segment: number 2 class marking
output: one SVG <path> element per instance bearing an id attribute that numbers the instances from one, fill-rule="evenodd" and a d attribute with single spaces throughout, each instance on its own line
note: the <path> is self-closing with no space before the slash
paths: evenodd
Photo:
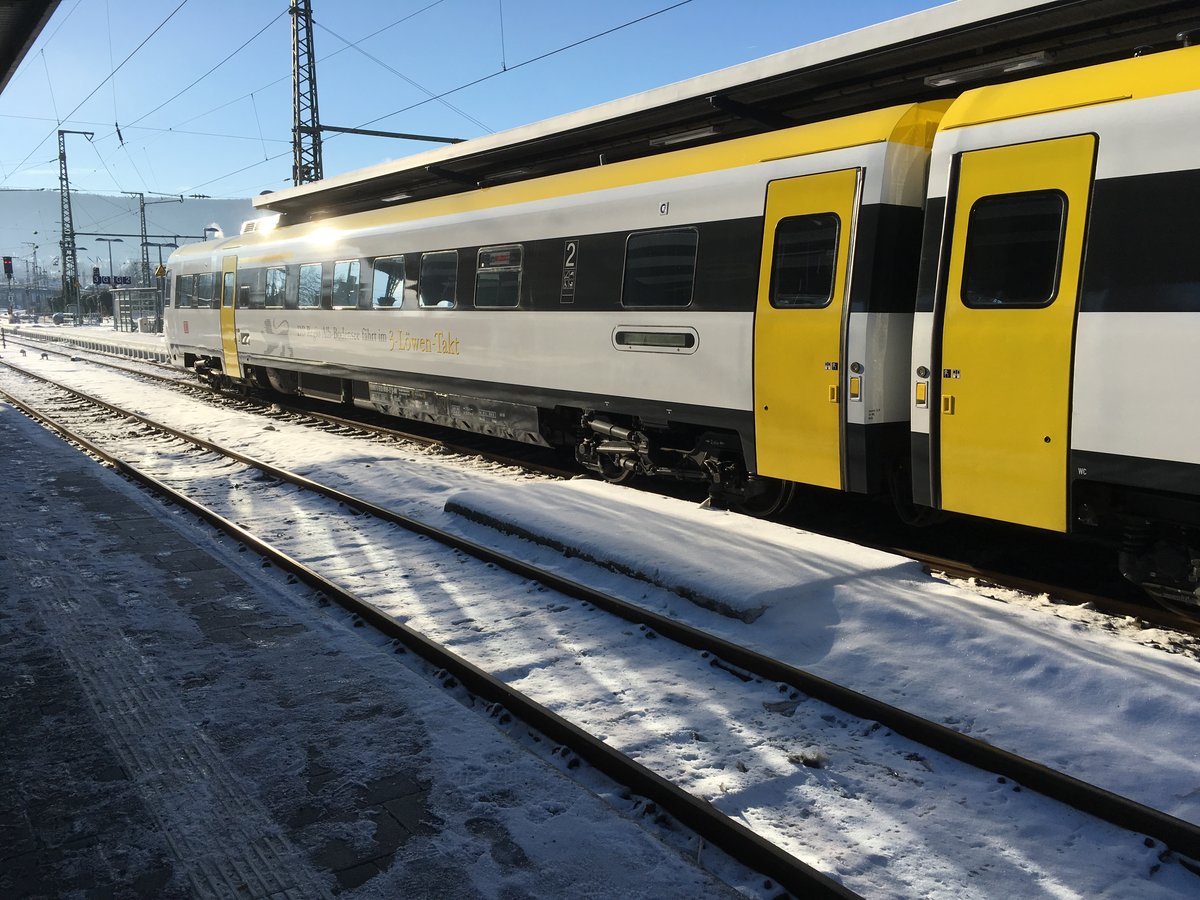
<path id="1" fill-rule="evenodd" d="M 564 256 L 560 294 L 560 302 L 564 304 L 572 304 L 574 300 L 576 285 L 578 246 L 579 239 L 571 239 L 564 242 Z"/>

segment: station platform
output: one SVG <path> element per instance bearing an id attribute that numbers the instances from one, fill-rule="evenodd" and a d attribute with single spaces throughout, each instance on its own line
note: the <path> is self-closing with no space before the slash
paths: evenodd
<path id="1" fill-rule="evenodd" d="M 529 752 L 523 728 L 507 734 L 474 711 L 336 608 L 320 608 L 312 593 L 237 553 L 236 547 L 77 452 L 0 400 L 0 452 L 5 460 L 0 500 L 0 897 L 395 897 L 728 896 L 731 888 L 694 867 L 695 855 L 664 844 L 598 782 L 586 788 L 545 757 Z"/>
<path id="2" fill-rule="evenodd" d="M 165 336 L 159 333 L 116 330 L 111 324 L 75 326 L 69 325 L 57 326 L 47 321 L 36 323 L 5 324 L 0 328 L 5 335 L 43 340 L 69 347 L 74 347 L 166 363 L 170 362 Z"/>

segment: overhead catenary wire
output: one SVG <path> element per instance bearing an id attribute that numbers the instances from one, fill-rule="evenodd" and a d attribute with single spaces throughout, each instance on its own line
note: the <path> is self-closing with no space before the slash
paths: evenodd
<path id="1" fill-rule="evenodd" d="M 285 10 L 277 14 L 253 35 L 219 62 L 175 94 L 152 109 L 126 124 L 126 131 L 132 127 L 148 127 L 137 125 L 196 86 L 226 64 L 252 43 L 288 12 Z M 170 128 L 153 129 L 161 134 L 172 133 L 189 133 Z M 109 133 L 99 140 L 106 140 L 112 137 L 114 133 Z M 238 137 L 226 135 L 213 134 L 206 136 L 223 137 Z M 120 128 L 115 128 L 115 133 L 120 140 Z M 259 129 L 259 140 L 262 140 L 261 123 Z M 145 150 L 149 142 L 141 148 Z M 119 143 L 124 147 L 124 140 Z"/>
<path id="2" fill-rule="evenodd" d="M 114 74 L 109 83 L 112 94 L 114 123 L 114 127 L 120 143 L 124 145 L 119 126 L 119 114 L 117 106 L 117 94 L 113 51 L 112 34 L 111 0 L 105 0 L 109 57 L 110 57 L 110 69 Z"/>
<path id="3" fill-rule="evenodd" d="M 314 20 L 315 24 L 324 31 L 346 44 L 348 49 L 353 49 L 423 93 L 431 100 L 436 100 L 446 107 L 469 121 L 484 131 L 492 133 L 492 129 L 473 116 L 443 99 L 421 84 L 340 35 L 321 23 Z"/>
<path id="4" fill-rule="evenodd" d="M 170 98 L 126 125 L 126 129 L 130 128 L 166 106 L 208 77 L 231 60 L 242 50 L 260 36 L 290 10 L 284 9 L 250 38 L 222 60 Z M 445 0 L 435 0 L 425 6 L 365 36 L 358 40 L 364 41 L 383 33 L 445 2 Z M 246 98 L 251 98 L 253 103 L 253 94 L 260 92 L 266 88 L 287 80 L 287 75 L 269 83 L 258 89 L 198 115 L 186 119 L 178 124 L 182 125 L 208 115 Z M 177 127 L 162 129 L 154 129 L 162 134 L 171 133 L 243 139 L 253 139 L 234 135 L 224 135 L 213 133 L 184 131 Z M 353 45 L 349 44 L 321 58 L 327 59 L 351 49 Z M 259 141 L 264 141 L 259 122 Z M 113 136 L 111 132 L 100 140 L 105 140 Z M 485 127 L 480 123 L 480 127 Z M 142 149 L 146 149 L 145 144 Z"/>
<path id="5" fill-rule="evenodd" d="M 120 182 L 112 172 L 104 158 L 100 153 L 94 142 L 89 141 L 89 144 L 95 152 L 97 157 L 112 181 L 114 185 L 116 185 L 119 191 L 123 191 L 123 188 Z"/>
<path id="6" fill-rule="evenodd" d="M 360 124 L 360 128 L 379 122 L 419 107 L 433 100 L 438 100 L 492 79 L 583 45 L 689 4 L 694 0 L 680 0 L 678 2 L 648 14 L 531 58 L 507 68 L 496 71 L 441 93 L 434 97 L 408 106 Z"/>
<path id="7" fill-rule="evenodd" d="M 158 134 L 174 134 L 245 141 L 259 141 L 261 137 L 253 135 L 243 135 L 218 132 L 191 130 L 176 128 L 166 128 L 143 125 L 125 125 L 123 129 L 154 132 Z M 14 114 L 0 114 L 0 119 L 16 119 L 24 121 L 45 122 L 52 122 L 57 120 L 42 116 L 34 116 Z M 105 127 L 110 123 L 75 119 L 76 124 L 98 128 Z M 261 138 L 269 143 L 290 143 L 290 140 L 282 138 L 267 138 Z M 247 95 L 240 99 L 248 99 Z"/>
<path id="8" fill-rule="evenodd" d="M 149 185 L 141 172 L 127 146 L 123 142 L 120 147 L 124 152 L 128 163 L 134 170 L 143 188 L 149 191 Z"/>
<path id="9" fill-rule="evenodd" d="M 262 126 L 253 92 L 250 96 L 252 106 L 258 128 L 260 142 L 262 147 L 264 160 L 268 158 L 268 154 L 265 141 L 263 138 Z"/>
<path id="10" fill-rule="evenodd" d="M 503 0 L 498 0 L 499 17 L 499 29 L 501 56 L 501 65 L 502 71 L 507 71 L 506 56 L 506 44 L 504 26 L 504 21 Z"/>
<path id="11" fill-rule="evenodd" d="M 363 128 L 487 81 L 504 74 L 544 60 L 690 4 L 693 0 L 681 0 L 675 3 L 634 19 L 530 58 L 505 69 L 501 69 L 443 92 L 437 95 L 384 115 L 361 123 L 355 127 Z M 190 193 L 274 160 L 290 155 L 290 153 L 280 153 L 268 159 L 255 162 L 188 188 L 183 193 Z M 201 115 L 207 115 L 236 102 L 232 100 Z M 340 136 L 335 133 L 326 138 L 326 143 Z M 346 47 L 329 55 L 331 56 L 351 48 Z M 387 28 L 366 37 L 371 37 Z M 433 3 L 427 9 L 439 4 Z M 194 121 L 198 116 L 186 121 Z M 269 87 L 277 82 L 264 86 Z"/>
<path id="12" fill-rule="evenodd" d="M 554 49 L 511 66 L 507 66 L 505 40 L 501 36 L 502 50 L 501 69 L 440 93 L 430 94 L 426 99 L 362 123 L 357 127 L 365 127 L 434 101 L 440 102 L 445 98 L 468 88 L 492 79 L 507 72 L 519 69 L 599 39 L 689 4 L 691 0 L 680 1 Z M 178 127 L 224 108 L 243 99 L 250 98 L 249 93 L 220 105 L 205 113 L 190 117 L 171 128 L 157 129 L 146 126 L 136 126 L 142 129 L 157 131 L 160 136 L 167 133 L 188 134 L 238 140 L 258 140 L 261 147 L 266 142 L 281 143 L 285 141 L 267 138 L 260 133 L 257 137 L 208 132 L 184 130 Z M 278 14 L 243 45 L 171 98 L 122 127 L 128 129 L 164 107 L 180 95 L 193 87 L 229 61 L 242 49 L 265 31 L 287 11 Z M 189 0 L 182 0 L 137 47 L 68 114 L 67 120 L 105 84 L 109 83 L 118 71 L 186 5 Z M 185 193 L 193 192 L 199 188 L 211 185 L 260 165 L 277 160 L 288 154 L 281 153 L 231 171 L 186 189 Z M 434 1 L 361 38 L 359 42 L 365 41 L 401 24 L 445 2 L 445 0 Z M 7 183 L 13 174 L 22 169 L 41 145 L 53 135 L 52 130 L 26 157 L 11 173 L 4 173 L 0 185 Z M 371 56 L 350 42 L 346 42 L 346 46 L 332 52 L 320 59 L 327 59 L 351 49 L 359 49 L 364 55 Z M 250 94 L 257 93 L 288 78 L 284 77 L 267 84 Z M 490 130 L 478 120 L 474 120 L 478 127 L 486 131 Z M 501 28 L 503 29 L 503 13 L 501 0 Z M 340 40 L 347 41 L 339 35 L 329 32 Z M 147 161 L 153 170 L 152 161 L 147 155 Z M 413 82 L 414 86 L 428 92 Z M 454 110 L 466 116 L 464 111 Z M 329 141 L 338 135 L 330 135 Z M 108 136 L 115 134 L 115 129 Z"/>
<path id="13" fill-rule="evenodd" d="M 249 98 L 250 94 L 260 94 L 267 89 L 276 85 L 291 80 L 289 74 L 262 85 L 251 92 L 226 101 L 204 112 L 196 114 L 182 120 L 175 126 L 158 130 L 164 132 L 203 134 L 203 132 L 180 132 L 179 127 L 210 115 Z M 447 1 L 435 0 L 425 6 L 359 39 L 360 43 L 385 32 Z M 237 52 L 245 48 L 244 44 L 178 94 L 154 109 L 132 121 L 140 122 L 157 111 L 183 93 L 195 86 L 233 58 Z M 319 58 L 318 64 L 349 50 L 351 46 L 345 46 Z M 256 38 L 289 10 L 284 10 L 255 35 Z"/>
<path id="14" fill-rule="evenodd" d="M 178 6 L 174 9 L 126 56 L 124 60 L 85 96 L 67 116 L 63 117 L 62 121 L 67 121 L 108 82 L 114 77 L 116 73 L 127 63 L 187 4 L 188 0 L 181 0 Z M 39 141 L 14 171 L 20 171 L 29 160 L 41 147 L 48 140 L 56 135 L 57 127 Z M 9 179 L 5 176 L 4 183 Z"/>
<path id="15" fill-rule="evenodd" d="M 61 125 L 62 121 L 60 114 L 59 116 L 51 75 L 48 64 L 46 60 L 44 47 L 40 53 L 44 68 L 51 105 L 55 115 L 54 119 L 57 125 Z"/>
<path id="16" fill-rule="evenodd" d="M 274 17 L 258 31 L 220 61 L 179 91 L 148 112 L 143 114 L 130 122 L 127 127 L 141 122 L 177 99 L 186 93 L 227 63 L 264 33 L 281 18 L 288 13 L 287 8 Z"/>

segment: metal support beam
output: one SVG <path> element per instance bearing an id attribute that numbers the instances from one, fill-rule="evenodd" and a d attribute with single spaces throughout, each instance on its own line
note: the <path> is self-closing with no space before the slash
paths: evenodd
<path id="1" fill-rule="evenodd" d="M 386 137 L 411 140 L 453 144 L 462 142 L 466 139 L 394 132 L 377 130 L 320 125 L 320 131 L 360 135 Z"/>
<path id="2" fill-rule="evenodd" d="M 146 215 L 145 208 L 148 204 L 184 202 L 182 196 L 172 196 L 166 199 L 146 201 L 144 192 L 123 191 L 122 193 L 133 196 L 137 196 L 139 200 L 140 226 L 141 266 L 140 287 L 150 287 L 150 271 L 148 249 L 148 238 L 152 236 L 147 234 Z M 153 237 L 174 237 L 177 241 L 180 236 L 176 235 L 153 235 Z M 114 235 L 114 237 L 133 237 L 134 235 Z"/>
<path id="3" fill-rule="evenodd" d="M 58 137 L 60 172 L 61 218 L 61 241 L 62 277 L 64 310 L 74 300 L 76 323 L 82 323 L 82 314 L 77 265 L 77 258 L 65 144 L 65 135 L 70 134 L 82 134 L 90 141 L 95 134 L 91 132 L 64 130 L 59 129 Z"/>
<path id="4" fill-rule="evenodd" d="M 149 265 L 148 248 L 145 243 L 147 239 L 146 230 L 147 232 L 145 209 L 146 202 L 144 193 L 140 192 L 123 191 L 122 193 L 138 197 L 139 203 L 141 250 L 141 269 L 139 283 L 140 288 L 149 286 Z"/>
<path id="5" fill-rule="evenodd" d="M 294 0 L 291 7 L 293 43 L 293 146 L 294 150 L 293 181 L 295 186 L 323 179 L 321 132 L 319 121 L 311 4 L 311 0 Z"/>

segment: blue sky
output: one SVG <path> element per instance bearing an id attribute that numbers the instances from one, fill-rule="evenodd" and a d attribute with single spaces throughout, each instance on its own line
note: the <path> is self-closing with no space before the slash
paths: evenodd
<path id="1" fill-rule="evenodd" d="M 325 124 L 470 138 L 566 113 L 938 5 L 930 0 L 684 0 L 606 0 L 602 3 L 533 0 L 313 0 L 320 116 Z M 94 141 L 68 135 L 68 160 L 73 190 L 100 192 L 140 191 L 242 198 L 291 184 L 291 33 L 286 0 L 79 0 L 64 0 L 0 99 L 0 188 L 57 188 L 57 128 L 95 131 Z M 326 176 L 427 150 L 434 145 L 370 137 L 325 135 Z M 535 62 L 530 60 L 646 16 L 652 17 Z M 436 101 L 429 98 L 480 79 L 487 79 Z"/>

